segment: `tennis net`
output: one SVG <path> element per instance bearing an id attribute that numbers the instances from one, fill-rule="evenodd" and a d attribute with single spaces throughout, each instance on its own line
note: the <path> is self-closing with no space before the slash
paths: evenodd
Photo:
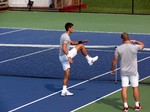
<path id="1" fill-rule="evenodd" d="M 29 77 L 33 77 L 52 78 L 63 78 L 63 72 L 61 64 L 59 61 L 58 52 L 59 54 L 59 45 L 49 45 L 19 44 L 0 44 L 1 50 L 0 63 L 0 67 L 1 69 L 0 74 L 6 76 L 12 76 Z M 86 60 L 82 55 L 80 52 L 73 60 L 74 63 L 71 66 L 71 72 L 70 79 L 87 80 L 85 79 L 94 80 L 111 81 L 120 80 L 119 73 L 119 64 L 117 70 L 118 71 L 115 75 L 111 75 L 110 72 L 112 59 L 114 54 L 115 46 L 85 46 L 90 56 L 99 56 L 99 58 L 97 62 L 96 62 L 91 66 L 89 66 Z M 150 61 L 150 50 L 149 48 L 145 48 L 144 50 L 139 52 L 138 55 L 140 71 L 139 71 L 142 76 L 143 77 L 140 78 L 145 77 L 150 75 L 150 66 L 148 66 L 148 65 Z"/>

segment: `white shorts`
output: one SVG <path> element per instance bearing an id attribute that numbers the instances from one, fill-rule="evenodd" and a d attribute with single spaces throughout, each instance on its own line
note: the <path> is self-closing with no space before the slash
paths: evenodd
<path id="1" fill-rule="evenodd" d="M 61 55 L 63 56 L 59 56 L 59 59 L 62 64 L 63 70 L 66 71 L 69 67 L 70 69 L 70 64 L 67 56 L 65 55 Z M 73 58 L 77 55 L 77 49 L 75 47 L 73 48 L 69 51 L 69 55 L 72 59 Z"/>
<path id="2" fill-rule="evenodd" d="M 122 85 L 122 87 L 128 87 L 131 83 L 131 87 L 137 87 L 139 84 L 139 74 L 135 75 L 121 75 Z"/>

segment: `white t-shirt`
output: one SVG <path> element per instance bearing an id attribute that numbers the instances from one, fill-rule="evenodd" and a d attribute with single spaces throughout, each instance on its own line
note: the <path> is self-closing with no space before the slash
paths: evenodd
<path id="1" fill-rule="evenodd" d="M 118 55 L 120 58 L 120 69 L 121 75 L 136 75 L 138 72 L 137 58 L 137 54 L 138 50 L 141 50 L 142 48 L 142 46 L 141 45 L 127 44 L 123 44 L 121 45 L 116 48 L 115 55 Z"/>
<path id="2" fill-rule="evenodd" d="M 67 44 L 67 48 L 69 52 L 70 44 L 70 40 L 71 42 L 70 37 L 67 33 L 63 33 L 60 38 L 60 42 L 59 55 L 60 56 L 64 55 L 63 48 L 62 50 L 62 46 L 65 42 Z"/>

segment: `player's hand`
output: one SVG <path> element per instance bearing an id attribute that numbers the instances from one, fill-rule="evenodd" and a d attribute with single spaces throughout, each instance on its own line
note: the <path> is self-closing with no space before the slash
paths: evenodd
<path id="1" fill-rule="evenodd" d="M 72 64 L 73 62 L 73 61 L 71 57 L 68 57 L 69 63 Z"/>
<path id="2" fill-rule="evenodd" d="M 89 42 L 89 40 L 82 40 L 83 43 Z"/>
<path id="3" fill-rule="evenodd" d="M 136 40 L 130 40 L 130 44 L 131 42 L 132 44 L 136 43 Z"/>
<path id="4" fill-rule="evenodd" d="M 111 70 L 111 74 L 114 75 L 115 74 L 115 70 Z"/>

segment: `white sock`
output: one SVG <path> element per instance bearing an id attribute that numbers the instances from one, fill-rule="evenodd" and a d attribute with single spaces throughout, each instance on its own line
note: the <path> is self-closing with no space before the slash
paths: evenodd
<path id="1" fill-rule="evenodd" d="M 63 85 L 63 91 L 66 91 L 67 89 L 67 85 Z"/>
<path id="2" fill-rule="evenodd" d="M 139 101 L 137 101 L 136 103 L 135 101 L 135 106 L 139 106 Z"/>
<path id="3" fill-rule="evenodd" d="M 90 56 L 88 54 L 85 58 L 88 60 L 89 60 Z"/>
<path id="4" fill-rule="evenodd" d="M 124 102 L 124 107 L 128 107 L 128 106 L 127 102 Z"/>

